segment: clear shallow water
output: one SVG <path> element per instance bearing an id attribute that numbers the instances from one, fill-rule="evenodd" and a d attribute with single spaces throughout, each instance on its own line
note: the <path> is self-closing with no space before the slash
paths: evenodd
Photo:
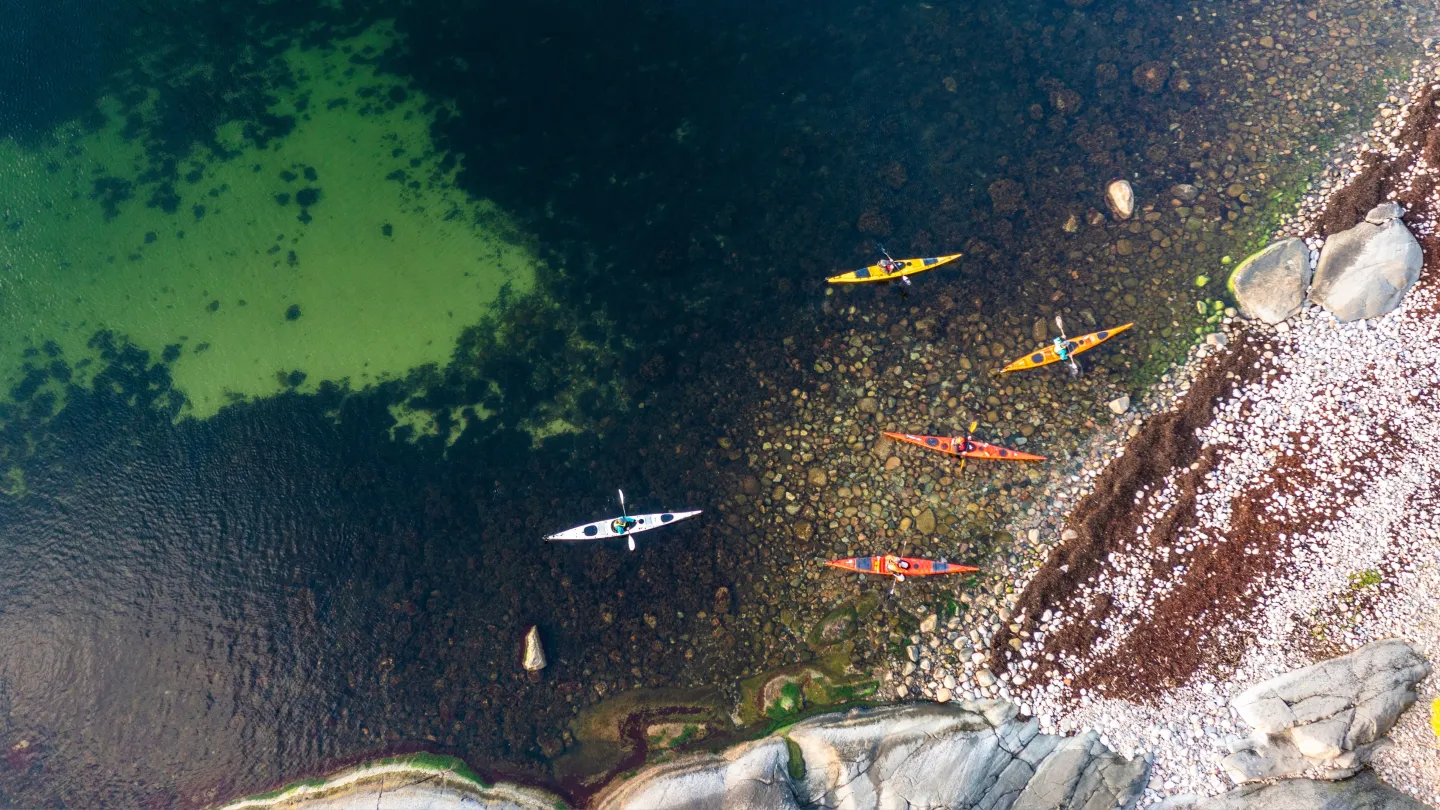
<path id="1" fill-rule="evenodd" d="M 637 552 L 539 546 L 541 533 L 608 514 L 612 487 L 624 486 L 638 508 L 709 508 L 727 486 L 704 456 L 747 405 L 725 395 L 750 379 L 725 365 L 783 366 L 774 345 L 825 326 L 823 276 L 871 260 L 877 239 L 898 254 L 969 253 L 954 276 L 921 280 L 917 295 L 949 294 L 999 323 L 1028 323 L 1063 290 L 1068 311 L 1120 312 L 1168 331 L 1192 302 L 1120 282 L 1085 234 L 1063 235 L 1066 215 L 1101 205 L 1097 191 L 1111 176 L 1131 175 L 1144 198 L 1193 175 L 1172 122 L 1199 140 L 1226 127 L 1201 115 L 1202 89 L 1149 94 L 1129 80 L 1132 69 L 1153 60 L 1205 66 L 1152 4 L 898 4 L 532 3 L 217 4 L 204 11 L 161 2 L 28 5 L 0 30 L 15 47 L 0 94 L 7 203 L 0 284 L 0 372 L 11 388 L 0 414 L 0 726 L 0 794 L 19 805 L 193 807 L 398 746 L 456 752 L 476 764 L 539 765 L 576 708 L 623 687 L 714 682 L 766 663 L 767 645 L 737 628 L 714 647 L 690 643 L 694 616 L 756 563 L 756 543 L 700 520 Z M 1223 244 L 1207 232 L 1179 250 L 1124 258 L 1132 278 L 1182 286 Z M 542 625 L 554 664 L 539 684 L 518 677 L 519 641 L 527 624 Z M 903 313 L 893 290 L 845 292 L 844 303 Z"/>

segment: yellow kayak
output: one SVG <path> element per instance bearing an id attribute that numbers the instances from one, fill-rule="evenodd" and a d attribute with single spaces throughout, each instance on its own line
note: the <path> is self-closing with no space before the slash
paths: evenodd
<path id="1" fill-rule="evenodd" d="M 1061 361 L 1061 359 L 1054 345 L 1048 345 L 1026 356 L 1011 363 L 1004 368 L 1001 373 L 1005 373 L 1035 368 Z M 1068 343 L 1070 355 L 1075 355 L 1089 350 L 1112 337 L 1131 328 L 1134 323 L 1127 323 L 1115 328 L 1088 334 L 1070 339 Z"/>
<path id="2" fill-rule="evenodd" d="M 828 278 L 828 283 L 859 283 L 884 281 L 920 273 L 950 262 L 961 257 L 963 253 L 939 257 L 896 260 L 887 271 L 886 261 Z"/>

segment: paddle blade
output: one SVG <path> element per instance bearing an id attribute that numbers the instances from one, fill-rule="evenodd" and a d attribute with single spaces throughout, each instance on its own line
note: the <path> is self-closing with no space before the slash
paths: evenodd
<path id="1" fill-rule="evenodd" d="M 622 511 L 622 516 L 626 516 L 624 497 L 623 493 L 623 489 L 617 489 L 619 497 L 619 504 Z"/>
<path id="2" fill-rule="evenodd" d="M 628 547 L 631 552 L 636 551 L 636 544 L 632 535 L 627 537 Z"/>

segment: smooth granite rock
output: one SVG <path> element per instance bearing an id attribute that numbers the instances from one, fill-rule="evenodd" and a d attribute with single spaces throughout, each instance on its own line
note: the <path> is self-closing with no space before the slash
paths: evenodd
<path id="1" fill-rule="evenodd" d="M 1378 317 L 1392 311 L 1418 279 L 1423 260 L 1422 249 L 1417 241 L 1400 219 L 1383 219 L 1381 225 L 1363 221 L 1350 229 L 1330 236 L 1322 248 L 1308 299 L 1321 306 L 1342 322 Z"/>
<path id="2" fill-rule="evenodd" d="M 1270 784 L 1246 785 L 1224 794 L 1187 805 L 1171 805 L 1176 810 L 1263 810 L 1431 810 L 1427 806 L 1385 784 L 1371 771 L 1364 771 L 1353 777 L 1339 782 L 1307 779 L 1286 779 Z"/>
<path id="3" fill-rule="evenodd" d="M 1330 778 L 1342 778 L 1356 772 L 1403 711 L 1417 700 L 1416 684 L 1430 674 L 1431 666 L 1402 639 L 1390 639 L 1369 644 L 1354 652 L 1291 672 L 1245 690 L 1230 703 L 1256 732 L 1251 738 L 1233 746 L 1222 766 L 1237 783 L 1293 775 L 1314 767 L 1324 770 Z"/>
<path id="4" fill-rule="evenodd" d="M 829 810 L 876 810 L 966 807 L 979 810 L 1129 810 L 1139 799 L 1149 774 L 1149 758 L 1123 759 L 1106 748 L 1093 733 L 1070 739 L 1039 734 L 1037 720 L 1018 722 L 1014 705 L 999 701 L 955 701 L 944 704 L 903 704 L 820 716 L 797 723 L 779 734 L 718 754 L 696 755 L 646 769 L 617 786 L 606 789 L 595 804 L 597 810 L 703 810 L 727 808 L 766 810 L 813 807 Z"/>
<path id="5" fill-rule="evenodd" d="M 1365 221 L 1373 224 L 1380 225 L 1387 221 L 1400 219 L 1405 212 L 1398 202 L 1388 201 L 1377 205 L 1366 214 Z"/>
<path id="6" fill-rule="evenodd" d="M 633 810 L 719 810 L 744 807 L 765 808 L 769 810 L 798 810 L 795 794 L 787 773 L 789 754 L 784 738 L 772 736 L 731 748 L 720 754 L 703 754 L 648 767 L 635 776 L 609 788 L 597 807 Z"/>
<path id="7" fill-rule="evenodd" d="M 1312 276 L 1307 245 L 1299 239 L 1291 238 L 1273 243 L 1244 260 L 1231 274 L 1228 284 L 1244 315 L 1273 325 L 1285 320 L 1298 312 L 1303 304 Z"/>

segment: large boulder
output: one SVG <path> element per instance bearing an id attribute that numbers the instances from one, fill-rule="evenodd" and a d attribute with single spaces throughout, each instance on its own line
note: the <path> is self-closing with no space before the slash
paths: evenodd
<path id="1" fill-rule="evenodd" d="M 1170 810 L 1431 810 L 1426 806 L 1382 782 L 1373 772 L 1365 771 L 1351 778 L 1339 782 L 1308 779 L 1286 779 L 1274 783 L 1247 785 L 1218 796 L 1193 802 L 1183 802 L 1170 805 Z"/>
<path id="2" fill-rule="evenodd" d="M 1399 205 L 1382 204 L 1367 214 L 1367 221 L 1329 237 L 1321 252 L 1309 298 L 1343 322 L 1377 317 L 1393 310 L 1418 279 L 1424 257 L 1420 245 L 1398 217 Z M 1369 220 L 1381 220 L 1379 225 Z"/>
<path id="3" fill-rule="evenodd" d="M 1409 644 L 1397 638 L 1367 644 L 1354 652 L 1282 675 L 1248 689 L 1232 699 L 1231 705 L 1257 733 L 1233 745 L 1231 754 L 1222 765 L 1237 783 L 1293 775 L 1317 767 L 1331 778 L 1343 778 L 1358 771 L 1373 746 L 1386 734 L 1401 713 L 1417 700 L 1416 684 L 1430 674 L 1432 668 Z"/>
<path id="4" fill-rule="evenodd" d="M 823 807 L 835 810 L 872 810 L 913 807 L 967 807 L 985 810 L 1129 810 L 1140 797 L 1149 773 L 1149 758 L 1124 759 L 1107 749 L 1093 732 L 1072 739 L 1039 734 L 1037 720 L 1017 721 L 1015 706 L 997 701 L 938 704 L 905 704 L 819 716 L 798 723 L 779 734 L 717 754 L 701 754 L 649 768 L 616 787 L 608 788 L 596 804 L 598 810 L 703 810 L 744 807 L 748 810 L 789 810 L 796 807 Z"/>
<path id="5" fill-rule="evenodd" d="M 1245 260 L 1232 272 L 1228 284 L 1244 315 L 1274 325 L 1299 312 L 1312 276 L 1307 245 L 1299 238 L 1290 238 L 1273 243 Z"/>

